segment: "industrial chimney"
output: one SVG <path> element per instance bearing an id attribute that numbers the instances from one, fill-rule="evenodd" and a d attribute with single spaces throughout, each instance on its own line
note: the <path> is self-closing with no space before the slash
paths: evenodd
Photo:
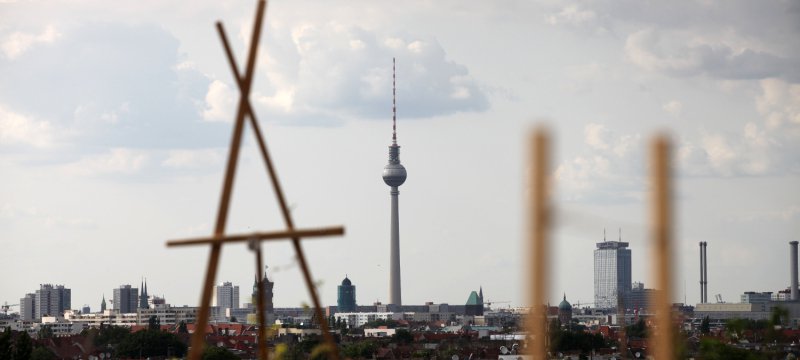
<path id="1" fill-rule="evenodd" d="M 798 299 L 798 241 L 790 241 L 790 272 L 791 282 L 790 286 L 791 292 L 791 301 L 797 301 Z"/>
<path id="2" fill-rule="evenodd" d="M 700 286 L 700 303 L 705 303 L 705 281 L 704 262 L 705 264 L 703 241 L 699 242 L 700 258 L 700 282 L 699 280 Z"/>

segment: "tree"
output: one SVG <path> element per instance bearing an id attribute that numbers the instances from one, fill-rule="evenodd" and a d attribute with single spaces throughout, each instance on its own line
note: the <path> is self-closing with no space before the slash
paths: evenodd
<path id="1" fill-rule="evenodd" d="M 408 330 L 404 329 L 397 329 L 395 333 L 392 337 L 393 341 L 398 343 L 401 344 L 408 344 L 412 343 L 414 339 L 413 336 Z"/>
<path id="2" fill-rule="evenodd" d="M 378 350 L 378 346 L 375 342 L 371 341 L 362 341 L 353 343 L 346 346 L 342 349 L 342 353 L 347 357 L 355 359 L 358 358 L 372 358 L 374 353 Z"/>
<path id="3" fill-rule="evenodd" d="M 0 336 L 0 359 L 10 359 L 12 355 L 11 340 L 11 332 L 10 327 L 6 327 Z"/>
<path id="4" fill-rule="evenodd" d="M 185 321 L 181 321 L 179 324 L 178 329 L 178 333 L 183 334 L 188 334 L 188 332 L 187 325 Z"/>
<path id="5" fill-rule="evenodd" d="M 626 333 L 628 337 L 644 338 L 647 337 L 647 328 L 646 324 L 643 319 L 640 319 L 634 324 L 626 327 Z"/>
<path id="6" fill-rule="evenodd" d="M 227 349 L 223 347 L 207 346 L 202 357 L 203 360 L 239 360 L 240 358 L 231 352 Z"/>
<path id="7" fill-rule="evenodd" d="M 700 341 L 700 358 L 707 360 L 755 360 L 761 358 L 756 353 L 724 344 L 716 340 L 707 338 Z"/>
<path id="8" fill-rule="evenodd" d="M 700 326 L 700 330 L 702 334 L 709 334 L 710 332 L 710 321 L 709 316 L 706 316 L 702 321 Z"/>
<path id="9" fill-rule="evenodd" d="M 51 338 L 55 335 L 54 334 L 51 327 L 48 325 L 45 325 L 41 326 L 38 332 L 38 338 L 41 339 L 47 339 Z"/>
<path id="10" fill-rule="evenodd" d="M 26 331 L 22 331 L 20 335 L 17 337 L 14 348 L 14 359 L 30 359 L 33 348 L 32 340 Z"/>
<path id="11" fill-rule="evenodd" d="M 160 320 L 154 315 L 153 315 L 149 317 L 148 324 L 148 329 L 151 330 L 160 330 Z"/>
<path id="12" fill-rule="evenodd" d="M 128 334 L 119 344 L 116 349 L 118 355 L 122 357 L 144 357 L 167 356 L 184 356 L 187 346 L 174 334 L 157 330 L 144 330 Z"/>
<path id="13" fill-rule="evenodd" d="M 116 346 L 126 338 L 130 333 L 130 329 L 126 327 L 118 326 L 102 326 L 94 340 L 95 345 L 100 346 Z"/>
<path id="14" fill-rule="evenodd" d="M 32 360 L 55 360 L 56 356 L 51 351 L 44 347 L 36 347 L 32 352 L 30 358 Z"/>

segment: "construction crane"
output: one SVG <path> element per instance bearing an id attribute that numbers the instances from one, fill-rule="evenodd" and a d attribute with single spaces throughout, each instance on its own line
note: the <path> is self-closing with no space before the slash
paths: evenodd
<path id="1" fill-rule="evenodd" d="M 4 315 L 6 315 L 8 314 L 8 310 L 12 307 L 19 306 L 19 304 L 8 304 L 6 301 L 1 307 L 0 305 L 0 310 L 2 311 Z"/>
<path id="2" fill-rule="evenodd" d="M 501 304 L 505 303 L 506 304 L 510 304 L 510 301 L 495 301 L 489 300 L 489 301 L 482 303 L 488 307 L 491 307 L 493 303 L 494 304 Z"/>
<path id="3" fill-rule="evenodd" d="M 717 303 L 724 303 L 723 298 L 722 300 L 722 295 L 720 294 L 716 294 L 715 296 Z"/>

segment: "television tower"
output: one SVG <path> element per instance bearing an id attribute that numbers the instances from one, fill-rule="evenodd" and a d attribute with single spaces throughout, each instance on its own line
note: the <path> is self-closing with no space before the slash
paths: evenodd
<path id="1" fill-rule="evenodd" d="M 400 146 L 397 145 L 396 134 L 396 85 L 395 81 L 396 77 L 395 59 L 393 57 L 393 122 L 392 143 L 389 147 L 389 162 L 384 168 L 382 177 L 385 183 L 390 186 L 391 204 L 390 255 L 390 287 L 389 304 L 400 306 L 402 305 L 401 298 L 400 253 L 399 238 L 398 187 L 404 183 L 407 177 L 407 173 L 404 167 L 400 162 L 399 155 Z"/>

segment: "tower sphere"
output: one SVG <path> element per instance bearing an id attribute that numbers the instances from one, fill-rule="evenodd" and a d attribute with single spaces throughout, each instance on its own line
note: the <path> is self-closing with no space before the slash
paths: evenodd
<path id="1" fill-rule="evenodd" d="M 383 172 L 382 176 L 385 183 L 389 186 L 396 187 L 401 185 L 405 182 L 407 175 L 406 170 L 403 165 L 398 163 L 394 164 L 390 163 L 385 166 Z"/>

